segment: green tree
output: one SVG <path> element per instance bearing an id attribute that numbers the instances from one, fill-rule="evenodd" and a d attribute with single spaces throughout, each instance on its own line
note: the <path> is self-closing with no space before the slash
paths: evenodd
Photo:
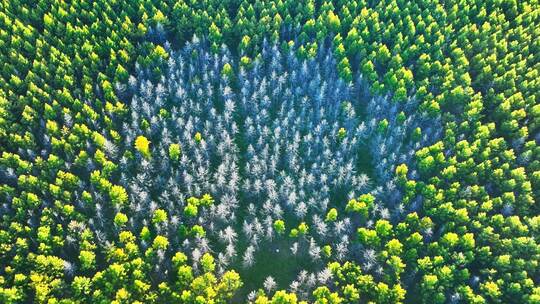
<path id="1" fill-rule="evenodd" d="M 278 234 L 283 234 L 286 228 L 285 227 L 285 222 L 282 220 L 275 220 L 273 224 L 274 229 L 275 229 Z"/>
<path id="2" fill-rule="evenodd" d="M 169 147 L 169 156 L 172 161 L 178 161 L 181 154 L 181 148 L 179 144 L 170 144 Z"/>
<path id="3" fill-rule="evenodd" d="M 337 218 L 338 214 L 337 209 L 333 208 L 329 210 L 326 216 L 326 217 L 325 221 L 330 222 L 334 222 Z"/>
<path id="4" fill-rule="evenodd" d="M 157 224 L 162 223 L 167 221 L 167 213 L 165 210 L 161 209 L 157 209 L 156 211 L 155 209 L 152 219 L 152 223 Z"/>
<path id="5" fill-rule="evenodd" d="M 114 223 L 118 226 L 121 227 L 125 225 L 128 221 L 128 217 L 124 214 L 120 212 L 119 212 L 115 215 L 114 219 Z"/>
<path id="6" fill-rule="evenodd" d="M 142 156 L 148 159 L 151 157 L 150 148 L 150 141 L 145 137 L 141 135 L 142 136 L 138 136 L 135 141 L 135 146 L 136 150 L 140 152 Z"/>

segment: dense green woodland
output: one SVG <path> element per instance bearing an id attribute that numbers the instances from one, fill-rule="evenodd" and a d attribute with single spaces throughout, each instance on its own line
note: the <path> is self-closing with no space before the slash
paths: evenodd
<path id="1" fill-rule="evenodd" d="M 309 0 L 141 0 L 49 1 L 1 0 L 0 9 L 0 303 L 540 303 L 540 82 L 540 2 L 536 0 L 437 1 Z"/>

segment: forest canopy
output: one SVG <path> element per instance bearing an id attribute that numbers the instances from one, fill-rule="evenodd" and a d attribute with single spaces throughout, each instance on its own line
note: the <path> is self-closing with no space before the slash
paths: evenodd
<path id="1" fill-rule="evenodd" d="M 530 303 L 540 303 L 540 127 L 540 3 L 536 0 L 522 1 L 288 0 L 42 1 L 0 1 L 0 272 L 0 303 Z"/>

